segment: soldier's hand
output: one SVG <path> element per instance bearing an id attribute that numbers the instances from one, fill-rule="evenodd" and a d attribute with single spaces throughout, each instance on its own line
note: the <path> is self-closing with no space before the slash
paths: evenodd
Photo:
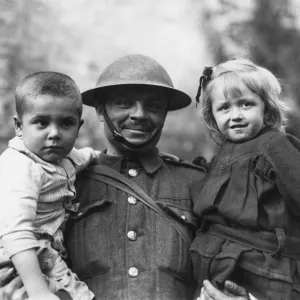
<path id="1" fill-rule="evenodd" d="M 221 291 L 216 288 L 207 280 L 206 279 L 203 283 L 203 288 L 200 295 L 199 300 L 258 300 L 255 298 L 247 292 L 247 290 L 231 281 L 226 281 L 225 284 L 224 289 L 225 290 Z"/>

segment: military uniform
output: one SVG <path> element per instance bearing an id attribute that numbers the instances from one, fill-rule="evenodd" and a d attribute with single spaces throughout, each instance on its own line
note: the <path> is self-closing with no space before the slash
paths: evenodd
<path id="1" fill-rule="evenodd" d="M 192 265 L 189 248 L 174 228 L 163 217 L 134 197 L 114 187 L 89 177 L 89 169 L 77 178 L 77 199 L 80 203 L 80 209 L 77 213 L 68 223 L 66 235 L 66 242 L 72 264 L 72 268 L 96 295 L 96 299 L 138 300 L 143 299 L 160 300 L 193 299 L 196 283 L 193 277 Z M 190 186 L 197 179 L 201 179 L 205 174 L 205 169 L 188 163 L 182 162 L 170 156 L 160 156 L 156 148 L 151 152 L 137 156 L 133 159 L 129 159 L 107 155 L 103 153 L 98 162 L 100 166 L 105 165 L 119 172 L 136 183 L 179 224 L 183 227 L 191 242 L 195 234 L 197 220 L 192 213 L 193 206 L 190 195 Z"/>

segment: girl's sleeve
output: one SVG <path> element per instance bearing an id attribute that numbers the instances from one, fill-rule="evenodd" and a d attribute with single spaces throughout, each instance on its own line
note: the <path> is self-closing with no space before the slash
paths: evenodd
<path id="1" fill-rule="evenodd" d="M 37 247 L 38 244 L 34 235 L 34 223 L 36 216 L 37 203 L 39 196 L 41 187 L 42 175 L 41 167 L 26 156 L 12 149 L 8 149 L 0 156 L 0 204 L 1 208 L 0 217 L 0 234 L 4 248 L 10 256 L 22 251 Z"/>
<path id="2" fill-rule="evenodd" d="M 297 216 L 300 216 L 300 140 L 299 140 L 293 136 L 289 135 L 280 134 L 270 142 L 266 148 L 265 154 L 268 160 L 274 168 L 275 173 L 275 177 L 276 183 L 280 193 L 284 198 L 286 202 L 292 213 Z"/>

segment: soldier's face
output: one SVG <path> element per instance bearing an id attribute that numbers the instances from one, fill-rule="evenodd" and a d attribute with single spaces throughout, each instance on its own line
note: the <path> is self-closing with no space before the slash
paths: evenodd
<path id="1" fill-rule="evenodd" d="M 145 90 L 139 89 L 134 90 L 125 90 L 121 93 L 116 94 L 109 97 L 106 102 L 105 107 L 108 117 L 119 134 L 120 133 L 129 143 L 138 145 L 147 142 L 157 131 L 162 129 L 165 120 L 167 109 L 167 99 L 162 98 L 162 95 L 154 89 Z M 107 127 L 106 129 L 106 135 L 109 141 L 110 139 L 111 133 Z M 157 140 L 155 144 L 159 141 Z M 158 137 L 159 140 L 160 135 Z"/>

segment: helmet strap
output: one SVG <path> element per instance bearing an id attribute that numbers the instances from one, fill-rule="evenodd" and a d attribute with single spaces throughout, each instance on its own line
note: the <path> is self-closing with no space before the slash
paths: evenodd
<path id="1" fill-rule="evenodd" d="M 113 138 L 115 141 L 120 143 L 130 149 L 135 150 L 141 149 L 147 146 L 153 142 L 157 137 L 157 136 L 161 134 L 162 128 L 156 129 L 155 133 L 151 136 L 152 137 L 145 142 L 140 144 L 135 144 L 131 143 L 124 138 L 115 128 L 108 116 L 107 113 L 105 106 L 104 104 L 102 113 L 106 123 L 110 131 L 112 132 Z"/>

